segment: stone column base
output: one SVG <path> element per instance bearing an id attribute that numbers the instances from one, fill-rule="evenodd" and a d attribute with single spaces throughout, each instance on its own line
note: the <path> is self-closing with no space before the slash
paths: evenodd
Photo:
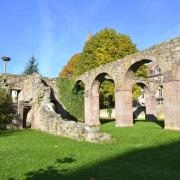
<path id="1" fill-rule="evenodd" d="M 102 124 L 99 122 L 93 123 L 95 122 L 90 122 L 92 123 L 85 123 L 86 125 L 93 126 L 98 126 Z"/>
<path id="2" fill-rule="evenodd" d="M 178 127 L 165 127 L 164 130 L 179 131 L 180 131 L 180 128 Z"/>
<path id="3" fill-rule="evenodd" d="M 115 127 L 133 127 L 135 125 L 133 124 L 125 124 L 119 123 L 121 124 L 117 123 L 116 122 Z"/>

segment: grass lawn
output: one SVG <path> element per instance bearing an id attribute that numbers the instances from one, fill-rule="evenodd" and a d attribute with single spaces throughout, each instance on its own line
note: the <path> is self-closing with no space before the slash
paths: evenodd
<path id="1" fill-rule="evenodd" d="M 125 180 L 130 179 L 135 180 L 135 179 L 139 180 L 143 179 L 168 180 L 180 179 L 180 132 L 164 131 L 160 125 L 152 122 L 142 121 L 137 121 L 134 127 L 130 128 L 114 128 L 114 122 L 105 123 L 101 126 L 103 131 L 113 134 L 113 142 L 108 144 L 94 144 L 86 142 L 78 142 L 67 138 L 63 138 L 33 130 L 13 131 L 0 131 L 0 180 L 43 179 L 51 180 L 55 179 L 96 180 L 106 179 L 108 180 L 112 179 Z"/>

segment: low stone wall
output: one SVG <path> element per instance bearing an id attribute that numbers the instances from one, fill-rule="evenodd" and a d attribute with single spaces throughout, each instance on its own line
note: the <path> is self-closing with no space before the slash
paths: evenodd
<path id="1" fill-rule="evenodd" d="M 74 122 L 74 121 L 63 120 L 59 114 L 55 114 L 54 112 L 48 112 L 42 107 L 39 111 L 39 117 L 38 125 L 36 124 L 34 128 L 43 131 L 62 136 L 67 137 L 78 140 L 79 141 L 83 141 L 83 140 L 91 142 L 105 142 L 110 141 L 112 137 L 110 136 L 112 135 L 100 132 L 100 128 L 97 126 L 98 127 L 93 127 L 86 125 L 83 123 Z"/>

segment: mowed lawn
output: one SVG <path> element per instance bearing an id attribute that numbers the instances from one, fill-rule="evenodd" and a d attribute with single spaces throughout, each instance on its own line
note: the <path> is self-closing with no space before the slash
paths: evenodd
<path id="1" fill-rule="evenodd" d="M 114 128 L 114 122 L 104 123 L 102 126 L 102 131 L 113 134 L 113 139 L 112 143 L 104 144 L 94 144 L 86 142 L 78 142 L 74 140 L 68 139 L 33 130 L 13 131 L 0 131 L 0 180 L 43 179 L 51 180 L 55 179 L 96 180 L 106 179 L 108 180 L 112 179 L 125 180 L 129 179 L 146 180 L 152 179 L 157 180 L 161 179 L 166 180 L 180 179 L 180 132 L 166 131 L 157 123 L 144 121 L 137 121 L 132 128 Z"/>

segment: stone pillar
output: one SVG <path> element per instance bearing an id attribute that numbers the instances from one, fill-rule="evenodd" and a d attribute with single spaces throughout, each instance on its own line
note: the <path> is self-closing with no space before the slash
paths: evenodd
<path id="1" fill-rule="evenodd" d="M 86 90 L 84 96 L 84 112 L 85 124 L 92 124 L 92 117 L 91 116 L 92 114 L 91 109 L 92 111 L 91 102 L 91 94 L 89 90 Z"/>
<path id="2" fill-rule="evenodd" d="M 165 125 L 165 129 L 176 130 L 180 130 L 180 80 L 176 80 L 169 82 L 165 82 L 163 88 L 164 86 L 164 107 Z"/>
<path id="3" fill-rule="evenodd" d="M 85 90 L 84 102 L 84 106 L 85 120 L 85 124 L 94 125 L 98 125 L 100 124 L 99 117 L 100 112 L 99 107 L 99 95 L 95 94 L 97 95 L 92 95 L 92 94 L 88 89 L 86 92 Z"/>
<path id="4" fill-rule="evenodd" d="M 156 114 L 157 116 L 157 111 L 156 107 L 157 109 L 157 104 L 155 95 L 155 91 L 154 93 L 152 93 L 146 96 L 145 100 L 146 110 L 146 119 L 149 120 L 157 120 Z"/>
<path id="5" fill-rule="evenodd" d="M 97 95 L 92 95 L 92 99 L 91 97 L 92 103 L 91 101 L 92 109 L 92 120 L 93 124 L 91 125 L 100 125 L 100 119 L 99 121 L 100 117 L 100 113 L 99 98 L 99 94 Z"/>
<path id="6" fill-rule="evenodd" d="M 24 108 L 23 104 L 19 103 L 18 104 L 18 110 L 19 120 L 18 125 L 21 130 L 23 127 L 23 122 L 24 112 Z"/>
<path id="7" fill-rule="evenodd" d="M 133 126 L 133 115 L 132 98 L 132 91 L 130 90 L 116 90 L 115 93 L 115 115 L 116 123 L 116 127 L 129 127 Z"/>

